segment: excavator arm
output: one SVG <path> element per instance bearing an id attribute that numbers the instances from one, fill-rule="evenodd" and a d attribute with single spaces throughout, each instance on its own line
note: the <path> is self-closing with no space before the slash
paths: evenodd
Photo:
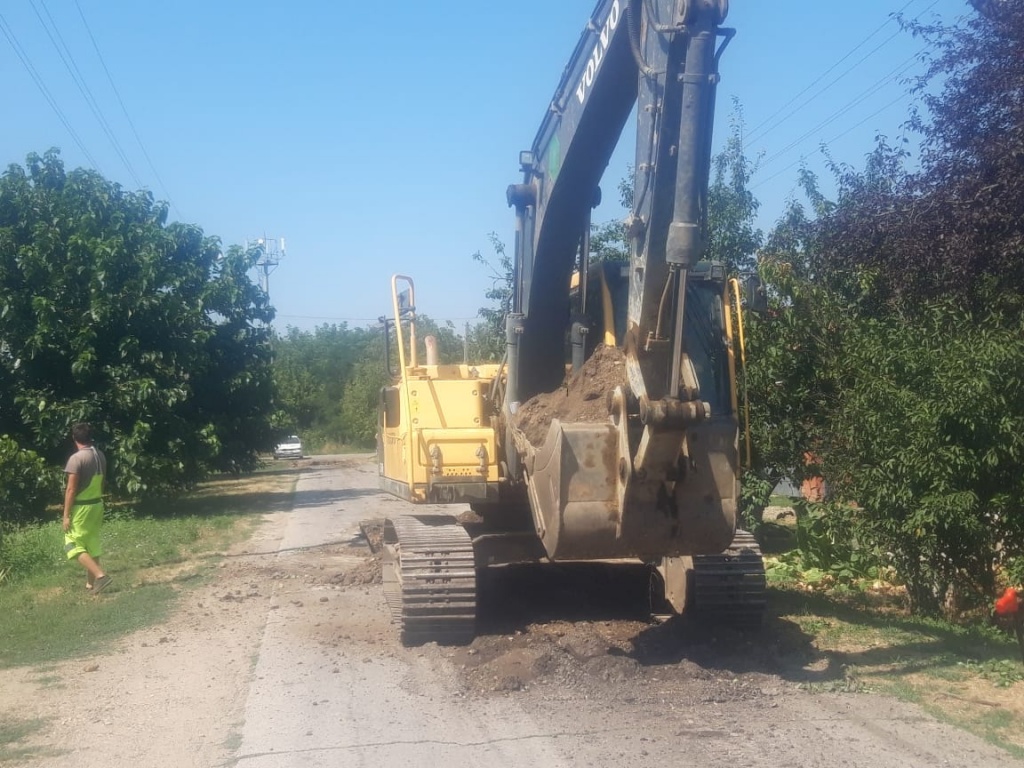
<path id="1" fill-rule="evenodd" d="M 680 377 L 669 374 L 680 369 L 685 273 L 702 255 L 715 93 L 721 37 L 728 41 L 732 31 L 719 28 L 727 10 L 727 0 L 602 0 L 597 6 L 566 67 L 531 149 L 520 154 L 523 182 L 508 187 L 507 196 L 517 213 L 513 310 L 521 365 L 515 395 L 524 399 L 559 385 L 564 354 L 561 336 L 553 331 L 567 326 L 564 304 L 565 289 L 590 223 L 590 211 L 599 201 L 599 182 L 634 105 L 638 114 L 634 210 L 631 223 L 633 273 L 630 303 L 630 348 L 635 350 L 630 382 L 638 397 L 656 398 L 679 395 Z"/>
<path id="2" fill-rule="evenodd" d="M 703 331 L 687 327 L 687 298 L 695 267 L 704 252 L 708 179 L 719 58 L 733 31 L 722 28 L 728 0 L 601 0 L 577 44 L 530 150 L 521 154 L 522 182 L 508 188 L 507 196 L 517 215 L 513 312 L 507 323 L 508 371 L 504 414 L 511 424 L 522 401 L 557 388 L 565 376 L 565 340 L 570 320 L 565 296 L 573 268 L 586 272 L 590 211 L 599 200 L 598 184 L 633 107 L 637 110 L 637 129 L 633 211 L 629 221 L 630 255 L 624 386 L 615 395 L 613 421 L 630 423 L 621 427 L 614 467 L 616 494 L 606 502 L 618 508 L 617 541 L 633 541 L 635 550 L 722 551 L 732 536 L 738 492 L 734 413 L 712 413 L 688 346 Z M 516 475 L 529 450 L 511 456 L 511 475 Z M 559 487 L 573 484 L 555 473 L 546 481 Z M 534 506 L 567 503 L 536 498 Z M 711 498 L 711 510 L 694 501 Z"/>
<path id="3" fill-rule="evenodd" d="M 637 98 L 637 61 L 630 48 L 628 27 L 629 0 L 601 0 L 573 52 L 530 149 L 520 154 L 523 182 L 507 188 L 508 203 L 516 208 L 515 270 L 513 308 L 510 331 L 518 348 L 518 365 L 509 371 L 512 402 L 558 387 L 564 375 L 564 330 L 568 324 L 565 297 L 581 241 L 589 229 L 591 209 L 599 202 L 599 182 Z"/>

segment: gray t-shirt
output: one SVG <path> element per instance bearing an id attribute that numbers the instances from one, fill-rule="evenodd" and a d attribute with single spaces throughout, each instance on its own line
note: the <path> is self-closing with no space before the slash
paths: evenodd
<path id="1" fill-rule="evenodd" d="M 77 488 L 79 492 L 85 490 L 96 474 L 106 475 L 106 460 L 102 452 L 94 447 L 90 446 L 79 450 L 69 458 L 64 471 L 68 474 L 76 474 L 78 478 Z"/>

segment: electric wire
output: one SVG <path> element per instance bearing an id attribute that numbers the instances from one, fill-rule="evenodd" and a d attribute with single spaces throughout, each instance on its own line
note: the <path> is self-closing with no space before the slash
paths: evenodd
<path id="1" fill-rule="evenodd" d="M 921 49 L 844 105 L 832 113 L 819 123 L 763 161 L 760 167 L 764 168 L 785 155 L 822 129 L 830 125 L 856 107 L 865 102 L 892 82 L 897 80 L 913 66 L 925 49 Z M 896 101 L 905 98 L 906 94 L 901 94 Z"/>
<path id="2" fill-rule="evenodd" d="M 68 47 L 45 3 L 45 0 L 39 0 L 49 22 L 43 18 L 34 0 L 28 0 L 32 9 L 69 74 L 117 155 L 138 187 L 144 186 L 96 100 L 75 61 L 72 53 Z"/>
<path id="3" fill-rule="evenodd" d="M 762 138 L 770 132 L 790 119 L 820 96 L 825 93 L 871 56 L 900 34 L 899 29 L 894 33 L 834 79 L 823 88 L 801 104 L 784 118 L 778 122 L 767 131 L 762 132 L 759 136 L 749 138 L 747 142 L 747 146 L 752 142 Z"/>
<path id="4" fill-rule="evenodd" d="M 24 67 L 36 86 L 67 131 L 76 145 L 93 168 L 102 173 L 99 163 L 95 159 L 89 151 L 47 87 L 41 76 L 32 63 L 25 50 L 19 43 L 15 34 L 4 16 L 0 12 L 0 30 L 11 46 L 13 51 Z"/>
<path id="5" fill-rule="evenodd" d="M 828 91 L 865 61 L 898 36 L 901 32 L 897 30 L 868 53 L 799 105 L 780 120 L 766 130 L 758 134 L 754 131 L 747 141 L 747 147 L 752 142 L 761 140 L 770 133 L 787 122 L 819 97 Z"/>
<path id="6" fill-rule="evenodd" d="M 153 162 L 151 157 L 130 115 L 102 54 L 94 35 L 78 0 L 74 0 L 79 15 L 109 84 L 116 97 L 118 102 L 135 139 L 138 144 L 150 170 L 156 179 L 164 196 L 176 213 L 179 219 L 184 218 L 177 206 L 174 202 Z"/>
<path id="7" fill-rule="evenodd" d="M 880 25 L 852 49 L 803 89 L 751 130 L 748 139 L 745 144 L 748 145 L 753 141 L 768 134 L 791 117 L 793 113 L 789 115 L 760 133 L 758 132 L 814 87 L 867 43 L 893 21 L 892 15 L 885 22 Z M 906 4 L 899 9 L 896 14 L 901 13 L 918 0 L 909 0 Z"/>
<path id="8" fill-rule="evenodd" d="M 866 123 L 873 118 L 900 102 L 904 100 L 905 96 L 901 95 L 894 99 L 859 122 L 851 126 L 841 133 L 822 144 L 825 146 L 839 140 Z M 751 185 L 750 189 L 753 190 L 774 179 L 803 162 L 805 158 L 801 157 L 775 173 L 759 181 L 755 184 Z"/>
<path id="9" fill-rule="evenodd" d="M 771 164 L 802 144 L 813 135 L 834 122 L 879 92 L 887 85 L 897 80 L 910 70 L 926 49 L 922 48 L 898 66 L 827 117 L 813 128 L 772 155 L 759 166 L 759 171 Z M 901 94 L 854 125 L 828 140 L 821 142 L 821 146 L 826 146 L 844 137 L 873 118 L 907 98 L 906 92 Z M 806 158 L 800 157 L 773 174 L 759 180 L 751 186 L 751 190 L 756 189 L 803 162 Z M 880 48 L 883 42 L 818 93 L 814 98 L 822 93 L 865 59 Z M 914 18 L 919 19 L 937 4 L 938 0 L 934 0 Z M 809 99 L 791 115 L 807 104 Z"/>

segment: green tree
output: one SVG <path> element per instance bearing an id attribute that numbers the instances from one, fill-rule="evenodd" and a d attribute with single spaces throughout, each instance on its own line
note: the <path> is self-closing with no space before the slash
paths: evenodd
<path id="1" fill-rule="evenodd" d="M 4 481 L 0 486 L 0 544 L 2 544 L 5 525 L 40 519 L 47 506 L 59 500 L 62 486 L 62 474 L 55 465 L 49 464 L 34 452 L 20 447 L 13 439 L 6 435 L 0 435 L 0 469 L 3 473 Z"/>
<path id="2" fill-rule="evenodd" d="M 274 338 L 274 378 L 276 386 L 278 411 L 274 420 L 281 434 L 299 432 L 311 445 L 331 441 L 342 443 L 347 441 L 345 422 L 339 411 L 339 404 L 356 367 L 366 355 L 375 338 L 375 332 L 365 328 L 350 328 L 344 323 L 337 325 L 324 324 L 309 332 L 291 328 Z"/>
<path id="3" fill-rule="evenodd" d="M 723 148 L 712 160 L 713 172 L 708 191 L 707 247 L 704 258 L 726 264 L 730 274 L 751 273 L 755 268 L 755 253 L 762 245 L 763 233 L 755 226 L 759 203 L 748 187 L 757 167 L 755 161 L 751 161 L 743 151 L 743 122 L 742 111 L 738 102 L 734 102 L 734 109 L 729 136 Z"/>
<path id="4" fill-rule="evenodd" d="M 991 595 L 998 566 L 1022 555 L 1024 512 L 1019 475 L 1024 408 L 1018 379 L 1024 357 L 1020 320 L 1024 277 L 1021 266 L 1024 151 L 1024 60 L 1024 5 L 1005 3 L 957 28 L 910 25 L 936 52 L 922 87 L 940 80 L 938 87 L 920 92 L 926 108 L 911 119 L 925 140 L 919 170 L 908 171 L 906 148 L 881 139 L 862 170 L 833 163 L 838 195 L 831 204 L 807 184 L 813 217 L 795 203 L 762 250 L 761 270 L 772 298 L 772 317 L 752 325 L 750 395 L 761 424 L 756 454 L 765 465 L 796 472 L 822 469 L 838 499 L 829 514 L 845 519 L 855 543 L 894 565 L 917 612 L 937 612 L 949 594 Z M 812 452 L 818 467 L 805 467 L 806 452 Z"/>
<path id="5" fill-rule="evenodd" d="M 67 172 L 55 149 L 42 156 L 30 154 L 24 167 L 11 165 L 0 179 L 0 432 L 56 464 L 67 458 L 69 425 L 79 420 L 91 420 L 108 452 L 116 487 L 129 494 L 165 491 L 188 485 L 212 470 L 244 471 L 258 465 L 258 452 L 269 445 L 272 392 L 268 323 L 274 316 L 265 296 L 247 277 L 255 256 L 235 246 L 223 253 L 218 239 L 205 236 L 197 226 L 166 224 L 166 208 L 146 192 L 130 192 L 87 169 Z"/>
<path id="6" fill-rule="evenodd" d="M 897 304 L 949 297 L 975 309 L 990 305 L 994 298 L 1024 292 L 1024 216 L 1024 110 L 1020 99 L 1024 89 L 1024 5 L 1020 2 L 979 2 L 984 11 L 952 26 L 907 22 L 908 30 L 925 41 L 932 54 L 930 65 L 915 87 L 923 106 L 911 115 L 910 126 L 922 136 L 920 167 L 912 173 L 904 168 L 905 148 L 882 143 L 864 174 L 847 169 L 842 178 L 847 195 L 834 216 L 822 222 L 821 249 L 832 270 L 870 272 L 881 299 Z"/>
<path id="7" fill-rule="evenodd" d="M 513 265 L 512 258 L 506 251 L 504 244 L 493 231 L 488 237 L 494 252 L 493 257 L 486 257 L 478 251 L 471 256 L 472 260 L 487 269 L 492 286 L 485 292 L 485 298 L 492 304 L 480 308 L 477 312 L 482 321 L 472 328 L 468 337 L 470 359 L 479 362 L 496 362 L 501 360 L 505 353 L 505 319 L 512 309 L 513 293 Z"/>
<path id="8" fill-rule="evenodd" d="M 996 568 L 1002 556 L 1021 554 L 1024 537 L 1024 478 L 1019 470 L 1024 454 L 1024 385 L 1018 373 L 1024 368 L 1024 326 L 1019 312 L 1008 318 L 996 312 L 968 313 L 949 300 L 922 305 L 913 315 L 855 316 L 841 345 L 843 386 L 829 425 L 830 449 L 823 454 L 823 468 L 840 497 L 857 501 L 856 523 L 860 538 L 888 554 L 906 585 L 915 610 L 937 612 L 948 593 L 988 595 L 994 593 Z"/>
<path id="9" fill-rule="evenodd" d="M 626 219 L 624 215 L 605 223 L 591 223 L 590 262 L 595 263 L 606 261 L 629 261 L 630 251 Z M 619 203 L 624 214 L 632 209 L 633 193 L 633 170 L 630 166 L 626 177 L 620 180 L 617 187 Z"/>
<path id="10" fill-rule="evenodd" d="M 346 441 L 352 444 L 367 447 L 374 446 L 378 419 L 378 412 L 381 406 L 381 389 L 390 382 L 384 363 L 382 334 L 377 342 L 366 346 L 366 354 L 355 364 L 352 374 L 346 383 L 343 395 L 339 405 L 339 411 Z"/>

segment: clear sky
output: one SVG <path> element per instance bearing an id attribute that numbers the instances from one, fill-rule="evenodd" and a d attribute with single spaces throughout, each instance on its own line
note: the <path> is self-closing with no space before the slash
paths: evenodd
<path id="1" fill-rule="evenodd" d="M 474 251 L 490 254 L 489 232 L 511 246 L 514 218 L 505 201 L 505 187 L 519 180 L 518 152 L 529 147 L 566 63 L 594 7 L 594 0 L 328 2 L 75 0 L 3 0 L 0 4 L 0 164 L 23 163 L 27 154 L 59 146 L 68 167 L 89 166 L 129 188 L 145 187 L 172 204 L 171 218 L 197 224 L 229 245 L 265 235 L 286 240 L 286 254 L 268 280 L 279 329 L 342 322 L 364 326 L 389 309 L 389 275 L 399 271 L 416 277 L 419 310 L 462 326 L 484 301 L 488 275 L 469 258 Z M 899 31 L 890 13 L 952 22 L 970 9 L 965 0 L 732 0 L 728 24 L 738 32 L 723 58 L 715 136 L 727 136 L 734 97 L 743 107 L 749 155 L 763 158 L 752 188 L 762 205 L 760 226 L 768 228 L 794 193 L 798 163 L 822 170 L 819 145 L 826 142 L 834 159 L 859 166 L 878 132 L 897 139 L 910 102 L 898 77 L 913 74 L 922 43 Z M 634 153 L 629 126 L 604 178 L 605 201 L 595 219 L 621 218 L 614 191 Z"/>

